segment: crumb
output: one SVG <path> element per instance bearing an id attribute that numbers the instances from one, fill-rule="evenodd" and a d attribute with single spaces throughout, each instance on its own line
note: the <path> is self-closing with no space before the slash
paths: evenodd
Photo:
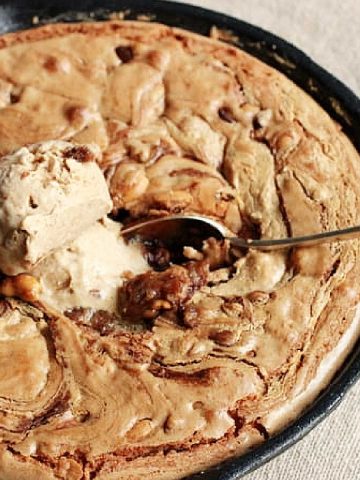
<path id="1" fill-rule="evenodd" d="M 153 14 L 140 14 L 136 17 L 138 21 L 142 21 L 149 22 L 155 20 L 156 16 Z"/>
<path id="2" fill-rule="evenodd" d="M 183 254 L 187 259 L 194 260 L 202 260 L 204 257 L 204 255 L 200 252 L 192 247 L 188 246 L 185 246 L 183 249 Z"/>
<path id="3" fill-rule="evenodd" d="M 209 283 L 215 284 L 216 283 L 224 282 L 228 280 L 229 280 L 230 274 L 230 269 L 225 267 L 226 268 L 221 268 L 217 270 L 210 272 L 209 277 L 208 276 Z"/>
<path id="4" fill-rule="evenodd" d="M 239 41 L 239 37 L 232 32 L 231 30 L 225 29 L 220 29 L 214 25 L 211 27 L 210 34 L 210 38 L 230 43 L 235 43 Z"/>
<path id="5" fill-rule="evenodd" d="M 109 19 L 112 20 L 124 20 L 127 15 L 129 15 L 130 11 L 128 8 L 127 10 L 115 12 L 113 12 L 109 15 Z"/>

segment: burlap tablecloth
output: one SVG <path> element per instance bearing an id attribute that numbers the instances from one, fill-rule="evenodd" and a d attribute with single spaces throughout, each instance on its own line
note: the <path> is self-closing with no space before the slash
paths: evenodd
<path id="1" fill-rule="evenodd" d="M 196 0 L 184 0 L 185 3 L 191 3 L 226 13 L 267 29 L 289 41 L 304 51 L 317 62 L 335 75 L 360 96 L 360 0 Z M 246 480 L 360 480 L 360 381 L 346 396 L 339 408 L 297 445 L 255 472 L 246 476 Z"/>

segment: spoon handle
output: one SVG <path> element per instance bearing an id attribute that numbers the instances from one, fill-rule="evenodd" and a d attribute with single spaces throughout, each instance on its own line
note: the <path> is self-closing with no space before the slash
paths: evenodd
<path id="1" fill-rule="evenodd" d="M 275 250 L 298 246 L 312 246 L 324 243 L 328 243 L 352 239 L 360 237 L 360 225 L 339 230 L 324 232 L 316 234 L 296 237 L 292 237 L 277 239 L 264 239 L 258 240 L 238 238 L 236 237 L 229 238 L 231 244 L 241 248 L 249 248 L 261 250 Z"/>

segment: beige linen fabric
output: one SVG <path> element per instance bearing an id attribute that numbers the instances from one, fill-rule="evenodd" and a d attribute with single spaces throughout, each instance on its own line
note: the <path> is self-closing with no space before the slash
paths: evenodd
<path id="1" fill-rule="evenodd" d="M 226 13 L 267 29 L 291 42 L 304 51 L 316 61 L 341 80 L 360 96 L 360 0 L 196 0 L 184 0 L 184 3 L 191 3 Z M 246 480 L 360 480 L 360 381 L 346 396 L 340 407 L 302 441 L 279 457 L 256 471 L 246 476 Z"/>

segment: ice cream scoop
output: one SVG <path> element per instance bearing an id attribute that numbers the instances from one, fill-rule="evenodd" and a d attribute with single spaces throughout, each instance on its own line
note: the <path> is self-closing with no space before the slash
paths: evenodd
<path id="1" fill-rule="evenodd" d="M 80 307 L 89 308 L 117 313 L 118 295 L 118 290 L 129 272 L 135 275 L 142 273 L 150 268 L 142 252 L 141 246 L 134 242 L 127 245 L 121 235 L 121 224 L 108 219 L 103 219 L 87 229 L 76 239 L 68 245 L 57 250 L 38 263 L 30 273 L 40 281 L 41 291 L 38 296 L 40 300 L 59 311 Z"/>
<path id="2" fill-rule="evenodd" d="M 96 162 L 97 152 L 90 146 L 80 145 L 59 141 L 50 141 L 21 148 L 17 151 L 0 159 L 0 270 L 9 275 L 15 275 L 29 270 L 40 260 L 51 252 L 75 239 L 82 232 L 111 210 L 112 204 L 104 176 Z"/>

